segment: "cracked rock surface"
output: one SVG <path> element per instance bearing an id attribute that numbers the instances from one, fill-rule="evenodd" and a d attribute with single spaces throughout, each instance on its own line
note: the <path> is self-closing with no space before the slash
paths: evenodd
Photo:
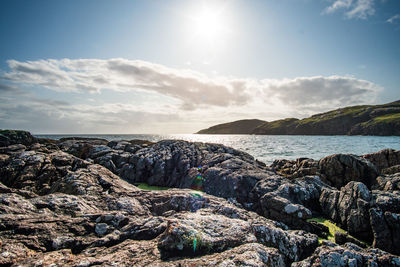
<path id="1" fill-rule="evenodd" d="M 275 171 L 278 165 L 269 167 L 243 152 L 222 145 L 170 140 L 153 143 L 141 140 L 109 142 L 105 140 L 87 139 L 39 140 L 25 132 L 20 134 L 16 133 L 3 141 L 0 151 L 0 265 L 11 266 L 85 266 L 331 266 L 400 266 L 398 249 L 400 201 L 398 187 L 398 173 L 385 174 L 365 157 L 359 160 L 367 165 L 352 164 L 357 170 L 361 165 L 366 173 L 371 164 L 374 173 L 365 177 L 343 177 L 343 187 L 337 188 L 339 184 L 329 184 L 317 164 L 308 162 L 298 165 L 308 169 L 291 176 Z M 319 245 L 317 234 L 321 236 L 327 230 L 306 220 L 323 215 L 339 224 L 352 235 L 370 243 L 366 249 L 351 243 L 340 245 L 327 242 Z M 140 182 L 172 188 L 164 191 L 141 190 L 133 184 Z M 340 173 L 364 173 L 350 170 L 335 173 L 335 182 Z M 398 161 L 389 161 L 383 169 L 391 168 Z M 203 191 L 193 191 L 194 184 Z M 201 175 L 201 184 L 195 182 Z"/>

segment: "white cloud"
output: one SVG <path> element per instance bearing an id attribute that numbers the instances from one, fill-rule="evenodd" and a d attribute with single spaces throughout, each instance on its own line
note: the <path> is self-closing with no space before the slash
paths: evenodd
<path id="1" fill-rule="evenodd" d="M 397 14 L 391 17 L 385 22 L 390 23 L 392 24 L 397 22 L 396 21 L 400 19 L 400 14 Z"/>
<path id="2" fill-rule="evenodd" d="M 4 78 L 18 83 L 42 86 L 55 91 L 71 92 L 86 91 L 94 93 L 107 89 L 119 91 L 138 90 L 152 91 L 182 101 L 182 107 L 191 110 L 203 105 L 221 106 L 240 105 L 246 104 L 250 98 L 247 89 L 241 81 L 211 79 L 202 74 L 188 70 L 181 70 L 169 68 L 161 65 L 137 60 L 115 59 L 106 60 L 90 59 L 82 59 L 72 60 L 68 59 L 56 60 L 45 60 L 21 62 L 13 60 L 7 61 L 11 71 L 5 74 Z"/>
<path id="3" fill-rule="evenodd" d="M 333 13 L 343 9 L 344 12 L 346 17 L 350 19 L 356 18 L 357 19 L 366 19 L 370 16 L 375 15 L 374 0 L 334 0 L 333 3 L 324 10 L 324 13 Z"/>
<path id="4" fill-rule="evenodd" d="M 153 133 L 174 132 L 173 123 L 180 120 L 179 116 L 175 114 L 152 112 L 144 110 L 140 110 L 135 106 L 119 104 L 87 105 L 74 105 L 60 101 L 45 99 L 38 99 L 34 97 L 19 97 L 16 99 L 4 98 L 0 96 L 0 125 L 4 128 L 29 130 L 35 133 Z"/>
<path id="5" fill-rule="evenodd" d="M 313 77 L 299 77 L 294 79 L 274 80 L 266 80 L 265 83 L 270 85 L 265 87 L 264 91 L 266 95 L 274 96 L 287 105 L 297 107 L 297 109 L 308 109 L 313 111 L 324 110 L 335 107 L 342 106 L 352 105 L 356 103 L 373 103 L 377 95 L 383 88 L 369 81 L 357 79 L 353 77 L 339 76 L 331 76 L 327 77 L 319 76 Z"/>
<path id="6" fill-rule="evenodd" d="M 351 4 L 352 4 L 353 0 L 337 0 L 324 10 L 326 11 L 324 12 L 328 13 L 332 13 L 340 9 L 346 9 L 350 8 Z"/>
<path id="7" fill-rule="evenodd" d="M 11 128 L 22 128 L 38 132 L 81 132 L 92 133 L 96 132 L 109 133 L 172 133 L 195 132 L 217 121 L 221 122 L 247 118 L 256 118 L 270 120 L 288 117 L 304 117 L 319 112 L 355 104 L 373 104 L 382 88 L 372 82 L 348 76 L 321 76 L 278 79 L 248 79 L 232 77 L 211 77 L 189 70 L 179 70 L 148 62 L 119 59 L 102 60 L 94 59 L 83 59 L 73 60 L 69 59 L 55 60 L 45 60 L 21 62 L 13 60 L 8 61 L 10 70 L 3 75 L 8 84 L 0 87 L 0 98 L 0 126 Z M 30 94 L 17 88 L 22 85 L 40 86 L 53 90 L 62 92 L 60 99 L 44 99 L 34 95 L 35 89 Z M 120 103 L 118 99 L 108 99 L 100 94 L 104 90 L 112 90 L 123 96 L 133 90 L 137 96 L 143 94 L 147 96 L 139 101 Z M 76 103 L 72 100 L 80 92 L 98 92 L 96 100 Z"/>

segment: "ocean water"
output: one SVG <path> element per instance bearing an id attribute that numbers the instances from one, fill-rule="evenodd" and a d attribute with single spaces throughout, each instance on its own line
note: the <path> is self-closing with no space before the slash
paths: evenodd
<path id="1" fill-rule="evenodd" d="M 57 139 L 64 137 L 72 137 L 76 136 L 102 138 L 110 141 L 115 140 L 123 140 L 142 139 L 152 141 L 158 141 L 166 139 L 177 139 L 198 142 L 219 143 L 244 151 L 250 154 L 260 161 L 270 164 L 276 159 L 296 159 L 302 157 L 312 158 L 317 160 L 328 155 L 339 153 L 346 153 L 360 155 L 375 152 L 385 148 L 392 148 L 400 151 L 400 136 L 390 136 L 386 137 L 374 136 L 298 136 L 276 135 L 209 135 L 187 134 L 158 135 L 156 134 L 135 134 L 133 135 L 35 135 L 38 137 Z"/>

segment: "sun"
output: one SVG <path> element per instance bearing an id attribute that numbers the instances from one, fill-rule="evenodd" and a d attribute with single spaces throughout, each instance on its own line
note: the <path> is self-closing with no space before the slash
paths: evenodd
<path id="1" fill-rule="evenodd" d="M 208 7 L 203 7 L 201 11 L 193 18 L 194 22 L 194 33 L 198 38 L 208 42 L 212 42 L 219 38 L 223 34 L 225 26 L 222 14 L 219 10 L 215 10 Z"/>
<path id="2" fill-rule="evenodd" d="M 215 44 L 220 40 L 224 38 L 228 30 L 227 21 L 224 6 L 215 4 L 208 3 L 195 10 L 190 17 L 191 22 L 189 26 L 194 38 L 196 42 L 208 44 Z"/>

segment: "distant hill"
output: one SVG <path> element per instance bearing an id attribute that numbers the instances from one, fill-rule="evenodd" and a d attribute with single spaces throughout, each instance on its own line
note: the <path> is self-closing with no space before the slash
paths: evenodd
<path id="1" fill-rule="evenodd" d="M 199 131 L 198 134 L 250 134 L 258 127 L 265 123 L 265 121 L 256 119 L 250 119 L 248 120 L 241 120 L 228 123 L 221 124 L 210 127 L 210 128 Z"/>
<path id="2" fill-rule="evenodd" d="M 290 118 L 279 120 L 269 122 L 255 119 L 251 120 L 242 120 L 216 125 L 198 132 L 198 134 L 247 134 L 270 135 L 376 135 L 381 136 L 396 135 L 400 135 L 400 100 L 382 105 L 367 105 L 346 107 L 319 114 L 303 119 Z"/>

